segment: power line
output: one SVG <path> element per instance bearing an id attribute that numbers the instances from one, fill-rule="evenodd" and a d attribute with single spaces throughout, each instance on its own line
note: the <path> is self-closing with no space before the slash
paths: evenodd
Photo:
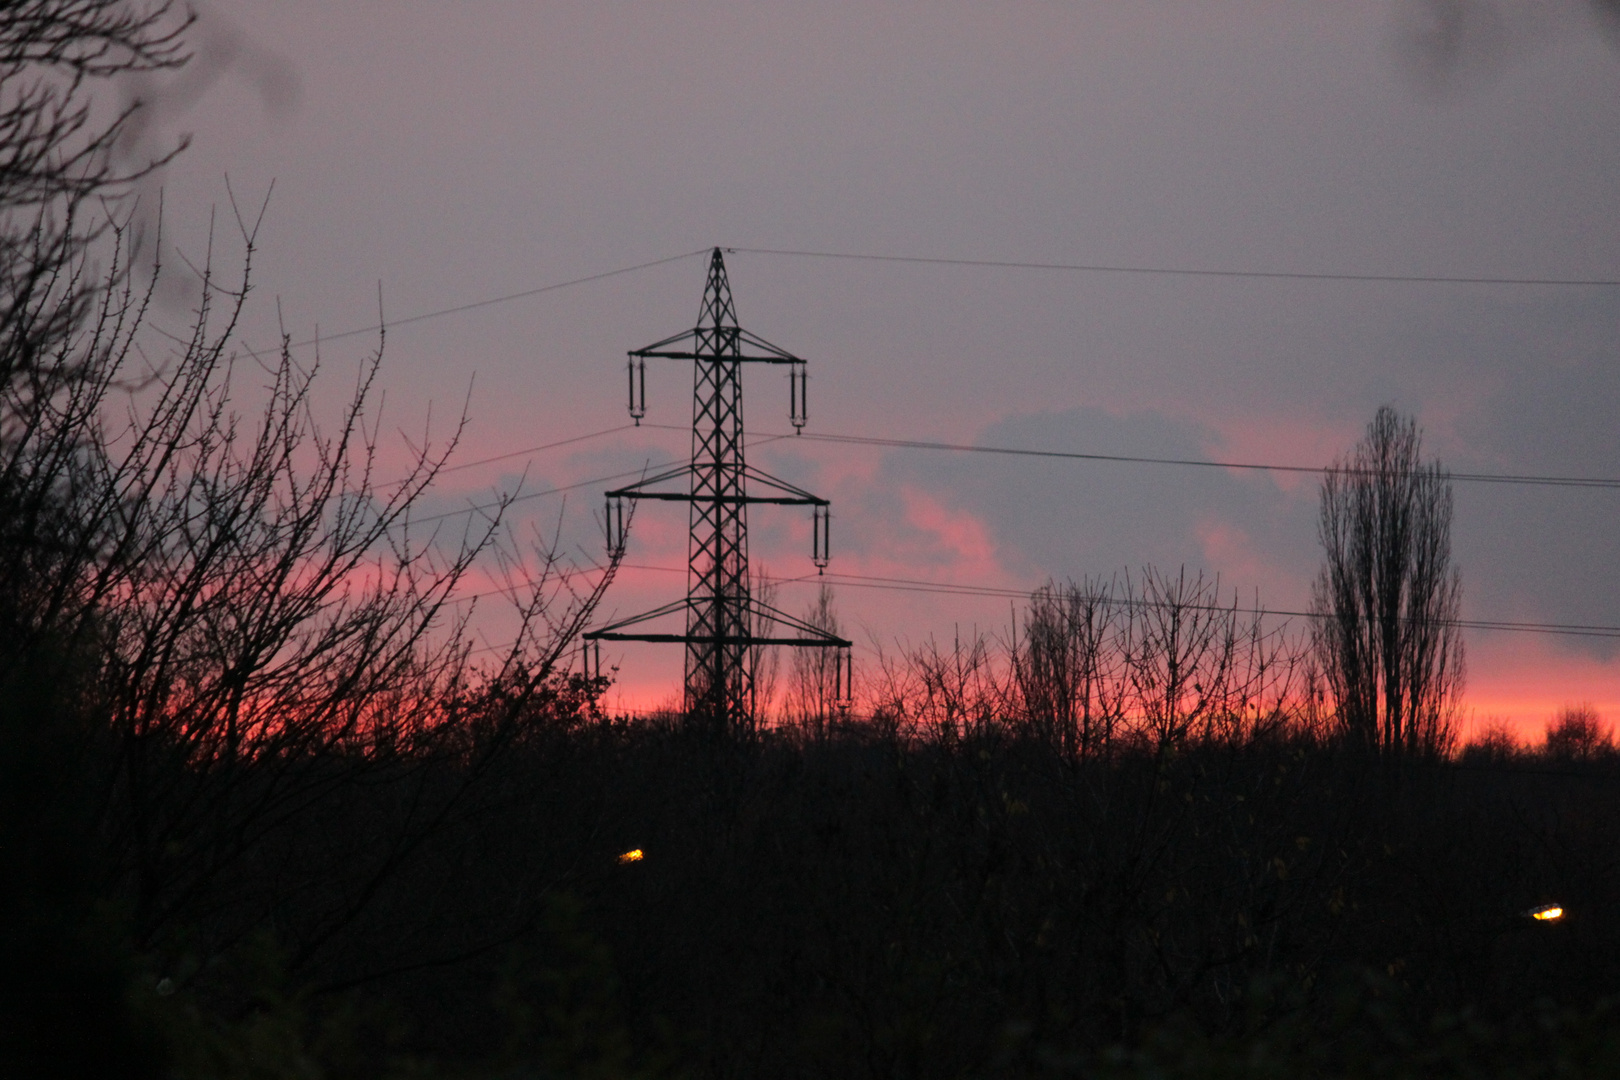
<path id="1" fill-rule="evenodd" d="M 524 449 L 499 454 L 442 468 L 436 471 L 440 474 L 460 471 L 500 461 L 537 453 L 567 445 L 595 439 L 633 429 L 636 425 L 624 424 L 612 428 L 556 441 Z"/>
<path id="2" fill-rule="evenodd" d="M 829 572 L 823 575 L 835 584 L 846 584 L 852 587 L 899 591 L 1016 599 L 1027 599 L 1033 590 L 939 582 L 916 579 L 883 577 Z M 1435 620 L 1438 624 L 1473 630 L 1540 633 L 1557 635 L 1620 638 L 1620 625 L 1602 625 L 1471 619 Z M 1270 615 L 1294 618 L 1317 618 L 1312 613 L 1268 608 L 1245 608 L 1220 605 L 1186 605 L 1192 609 L 1231 611 L 1247 615 Z M 815 579 L 806 577 L 786 580 L 784 584 Z M 1114 599 L 1115 603 L 1131 603 Z"/>
<path id="3" fill-rule="evenodd" d="M 531 297 L 650 268 L 708 253 L 711 249 L 706 247 L 700 249 L 549 285 L 409 316 L 401 319 L 383 320 L 381 326 L 374 325 L 329 335 L 321 335 L 302 341 L 293 343 L 291 347 L 301 347 L 334 341 L 360 335 L 377 333 L 381 329 L 403 326 L 447 315 L 479 309 L 515 300 Z"/>
<path id="4" fill-rule="evenodd" d="M 728 252 L 792 257 L 982 268 L 1104 273 L 1132 275 L 1363 282 L 1568 287 L 1620 287 L 1620 279 L 1507 277 L 1240 270 L 1112 264 L 1054 263 L 1027 261 L 931 257 L 771 248 L 727 247 Z M 561 282 L 425 312 L 333 334 L 320 335 L 292 343 L 291 347 L 306 347 L 483 308 L 623 275 L 708 253 L 712 249 L 703 248 Z M 157 327 L 159 333 L 184 346 L 190 342 Z"/>
<path id="5" fill-rule="evenodd" d="M 1319 473 L 1330 471 L 1321 467 L 1289 466 L 1043 451 L 843 435 L 771 434 L 749 442 L 755 446 L 796 438 L 863 445 L 1070 459 Z M 1026 599 L 1032 590 L 835 573 L 824 575 L 852 587 L 950 595 Z M 1493 632 L 1518 632 L 1620 639 L 1620 626 L 1584 624 L 1465 619 L 1447 623 L 1461 628 Z M 1519 476 L 1488 474 L 1459 474 L 1451 479 L 1481 482 L 1620 489 L 1620 480 L 1589 478 Z M 505 505 L 608 482 L 679 464 L 674 460 L 516 496 Z M 466 467 L 607 435 L 623 427 L 557 441 L 527 450 L 466 463 Z M 1316 617 L 1308 612 L 1243 607 L 1238 613 L 1305 618 Z M 425 522 L 497 508 L 502 504 L 490 503 L 413 520 Z M 624 568 L 679 573 L 683 568 L 628 564 Z M 778 580 L 778 584 L 802 583 L 817 578 L 808 576 Z M 685 431 L 671 425 L 645 424 L 649 428 Z"/>
<path id="6" fill-rule="evenodd" d="M 773 434 L 749 441 L 751 446 L 797 438 L 863 445 L 1070 459 L 1319 473 L 1330 471 L 1325 468 L 1074 453 L 838 435 Z M 950 595 L 1026 599 L 1032 590 L 828 572 L 825 576 L 852 587 Z M 1620 638 L 1620 626 L 1585 624 L 1463 619 L 1447 622 L 1460 628 L 1485 631 L 1538 633 L 1551 635 Z M 1620 481 L 1592 478 L 1516 476 L 1485 474 L 1460 474 L 1451 478 L 1483 482 L 1609 488 L 1620 488 Z M 673 460 L 520 495 L 506 501 L 507 505 L 638 475 L 679 464 Z M 632 426 L 624 425 L 463 464 L 455 468 L 465 468 L 605 436 Z M 412 519 L 415 524 L 501 508 L 498 502 Z M 1313 618 L 1312 613 L 1268 608 L 1238 608 L 1240 614 Z M 624 569 L 683 573 L 683 568 L 624 563 Z M 817 578 L 808 576 L 778 580 L 778 584 L 803 583 Z M 503 590 L 499 589 L 459 598 L 463 601 L 481 598 Z M 671 425 L 645 424 L 650 428 L 685 431 Z"/>
<path id="7" fill-rule="evenodd" d="M 1331 467 L 1201 460 L 1043 450 L 838 434 L 799 434 L 772 433 L 749 445 L 792 439 L 889 448 L 975 453 L 1021 457 L 1299 473 L 1322 475 L 1335 470 Z M 1620 478 L 1569 477 L 1510 474 L 1454 473 L 1448 479 L 1463 482 L 1590 488 L 1604 490 L 1620 490 Z M 440 473 L 454 472 L 606 436 L 630 429 L 636 425 L 623 425 L 441 468 Z M 511 502 L 525 501 L 639 474 L 640 470 L 632 470 L 516 496 Z M 488 504 L 412 519 L 416 522 L 428 522 L 499 507 L 499 503 Z M 674 425 L 643 423 L 642 427 L 673 431 L 687 430 Z M 670 467 L 680 463 L 672 460 L 644 467 L 650 469 Z M 1341 473 L 1355 474 L 1355 470 L 1340 469 Z"/>
<path id="8" fill-rule="evenodd" d="M 1403 283 L 1495 285 L 1515 286 L 1602 287 L 1620 286 L 1620 279 L 1497 277 L 1476 277 L 1439 275 L 1231 270 L 1113 264 L 1057 263 L 887 255 L 806 250 L 737 247 L 724 250 L 739 253 L 811 258 L 968 267 L 1104 273 L 1135 275 Z"/>
<path id="9" fill-rule="evenodd" d="M 822 574 L 810 574 L 771 580 L 778 585 L 815 583 L 824 578 L 836 585 L 910 592 L 1025 600 L 1036 590 L 843 573 L 829 572 Z M 1436 620 L 1443 624 L 1471 630 L 1537 633 L 1611 638 L 1620 636 L 1620 625 L 1553 623 L 1507 620 L 1475 619 Z M 1313 613 L 1281 609 L 1236 607 L 1217 605 L 1186 605 L 1197 610 L 1234 611 L 1239 614 L 1293 618 L 1317 618 Z M 672 573 L 686 573 L 686 567 L 623 563 L 619 568 Z M 481 598 L 503 590 L 498 589 L 461 599 Z M 1114 603 L 1129 604 L 1133 601 L 1114 599 Z"/>
<path id="10" fill-rule="evenodd" d="M 638 468 L 533 492 L 515 495 L 508 499 L 420 517 L 411 518 L 411 524 L 423 523 L 447 519 L 456 516 L 494 510 L 521 502 L 634 476 L 640 476 L 652 471 L 681 465 L 681 461 L 671 459 L 655 463 L 650 462 Z M 748 441 L 749 446 L 768 444 L 789 437 L 781 435 L 770 435 Z M 549 445 L 558 445 L 604 434 L 600 432 L 589 436 L 583 436 Z M 516 451 L 511 456 L 531 451 Z"/>
<path id="11" fill-rule="evenodd" d="M 742 253 L 870 261 L 1000 268 L 1228 277 L 1424 283 L 1620 287 L 1620 279 L 1556 279 L 1247 271 L 919 257 L 784 249 L 734 247 L 724 250 Z M 1322 475 L 1331 467 L 1198 460 L 1039 450 L 830 434 L 799 434 L 805 438 L 827 442 L 872 445 L 894 448 L 940 450 L 1065 459 L 1299 473 Z M 704 248 L 532 289 L 383 322 L 383 327 L 406 325 L 446 315 L 478 309 L 655 267 L 710 252 Z M 1456 473 L 1448 478 L 1461 482 L 1620 489 L 1620 479 L 1473 473 Z M 619 431 L 622 427 L 447 467 L 444 472 L 457 471 Z M 379 327 L 367 327 L 299 341 L 291 347 L 302 347 L 378 331 Z M 187 343 L 158 326 L 158 332 L 180 344 Z M 536 493 L 532 497 L 560 492 L 579 484 Z M 681 430 L 668 425 L 647 424 L 671 430 Z"/>
<path id="12" fill-rule="evenodd" d="M 815 583 L 824 578 L 830 580 L 830 584 L 882 590 L 1024 600 L 1029 598 L 1034 590 L 854 574 L 828 572 L 820 575 L 807 575 L 771 580 L 778 585 Z M 1464 629 L 1610 638 L 1620 637 L 1620 625 L 1549 623 L 1505 620 L 1459 619 L 1436 621 Z M 1186 605 L 1197 610 L 1234 611 L 1239 614 L 1293 618 L 1317 618 L 1313 613 L 1280 609 L 1235 607 L 1219 605 Z M 621 564 L 621 568 L 684 574 L 686 567 L 633 564 Z M 1112 603 L 1140 605 L 1144 602 L 1113 599 Z M 466 599 L 480 598 L 503 590 L 492 590 Z"/>
<path id="13" fill-rule="evenodd" d="M 1567 287 L 1620 287 L 1620 279 L 1508 277 L 1241 270 L 1113 264 L 1052 263 L 1028 261 L 929 257 L 771 248 L 728 247 L 728 252 L 793 257 L 982 268 L 1104 273 L 1132 275 L 1361 282 Z M 627 274 L 708 253 L 710 248 L 699 249 L 561 282 L 408 316 L 329 335 L 319 335 L 292 344 L 301 347 L 377 332 L 382 328 L 403 326 L 443 316 L 475 310 Z"/>
<path id="14" fill-rule="evenodd" d="M 1323 475 L 1334 471 L 1344 475 L 1358 475 L 1358 470 L 1328 466 L 1306 466 L 1266 463 L 1219 461 L 1043 450 L 840 434 L 804 434 L 791 436 L 782 433 L 777 437 L 890 448 L 979 453 L 1008 456 L 1248 470 L 1301 473 Z M 1620 478 L 1521 475 L 1517 474 L 1450 473 L 1448 479 L 1461 482 L 1588 488 L 1611 490 L 1620 489 Z M 654 427 L 674 428 L 667 425 L 643 425 Z"/>
<path id="15" fill-rule="evenodd" d="M 628 477 L 641 475 L 645 472 L 676 465 L 676 460 L 648 464 L 639 468 L 577 482 L 513 496 L 507 500 L 469 506 L 461 509 L 420 517 L 411 518 L 412 525 L 500 509 L 517 503 Z"/>
<path id="16" fill-rule="evenodd" d="M 1027 600 L 1035 590 L 1001 586 L 988 586 L 917 579 L 830 572 L 770 579 L 774 585 L 810 584 L 826 580 L 829 584 L 877 590 L 1004 599 Z M 1532 633 L 1620 639 L 1620 625 L 1553 623 L 1481 619 L 1434 620 L 1440 624 L 1471 630 Z M 1190 609 L 1205 611 L 1232 611 L 1238 614 L 1292 618 L 1318 618 L 1314 613 L 1281 609 L 1203 604 L 1185 606 Z M 620 569 L 686 574 L 687 567 L 621 563 Z M 505 586 L 457 598 L 455 602 L 460 603 L 509 592 Z M 1146 601 L 1111 598 L 1109 602 L 1125 606 L 1142 606 Z"/>
<path id="17" fill-rule="evenodd" d="M 435 477 L 448 473 L 461 471 L 504 460 L 538 453 L 563 446 L 582 442 L 633 429 L 635 425 L 627 424 L 583 435 L 576 436 L 528 448 L 499 454 L 454 465 L 448 465 L 432 470 Z M 378 485 L 378 490 L 402 487 L 413 482 L 419 477 L 406 477 Z M 417 520 L 436 520 L 435 517 Z"/>

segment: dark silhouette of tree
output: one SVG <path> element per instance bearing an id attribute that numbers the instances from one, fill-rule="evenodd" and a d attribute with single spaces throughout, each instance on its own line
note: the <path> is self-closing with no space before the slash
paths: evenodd
<path id="1" fill-rule="evenodd" d="M 787 699 L 788 720 L 813 738 L 824 738 L 839 712 L 839 679 L 837 650 L 825 648 L 795 648 L 792 654 Z M 822 582 L 815 601 L 804 612 L 803 618 L 806 623 L 830 635 L 839 635 L 841 630 L 832 588 Z"/>
<path id="2" fill-rule="evenodd" d="M 1590 761 L 1614 754 L 1615 746 L 1613 732 L 1589 703 L 1565 707 L 1546 728 L 1543 749 L 1548 756 L 1560 761 Z"/>
<path id="3" fill-rule="evenodd" d="M 72 767 L 51 784 L 74 842 L 85 846 L 82 907 L 112 900 L 125 945 L 163 966 L 188 949 L 217 957 L 272 924 L 289 974 L 302 978 L 354 944 L 354 931 L 451 825 L 472 814 L 505 756 L 528 732 L 590 712 L 601 684 L 568 674 L 569 652 L 618 563 L 587 580 L 568 572 L 545 542 L 520 550 L 501 525 L 505 501 L 468 518 L 423 528 L 411 518 L 460 437 L 422 439 L 399 475 L 379 477 L 381 337 L 346 401 L 321 393 L 319 357 L 297 357 L 284 331 L 279 350 L 252 354 L 237 343 L 236 326 L 249 296 L 259 220 L 231 205 L 242 248 L 240 275 L 221 280 L 209 259 L 192 268 L 201 283 L 190 327 L 162 347 L 144 318 L 163 268 L 131 272 L 144 244 L 131 225 L 130 184 L 158 161 L 125 166 L 113 151 L 141 105 L 109 113 L 97 100 L 111 78 L 183 65 L 190 11 L 120 0 L 42 0 L 6 6 L 0 18 L 0 696 L 45 704 L 0 710 L 0 745 L 41 745 Z M 460 590 L 476 560 L 491 557 L 518 618 L 509 646 L 473 652 Z M 384 793 L 410 813 L 372 821 L 352 812 L 364 793 Z M 45 834 L 18 816 L 32 810 L 6 800 L 0 833 Z M 509 908 L 508 923 L 486 929 L 496 939 L 533 916 L 534 898 Z M 44 886 L 26 906 L 69 910 Z M 353 980 L 393 961 L 374 947 Z M 244 393 L 239 372 L 251 364 L 256 384 Z"/>
<path id="4" fill-rule="evenodd" d="M 1115 647 L 1121 620 L 1128 620 L 1131 609 L 1116 598 L 1116 581 L 1087 580 L 1083 583 L 1046 584 L 1033 593 L 1025 615 L 1022 639 L 1015 636 L 1008 654 L 1025 721 L 1037 738 L 1058 750 L 1065 758 L 1084 759 L 1106 748 L 1124 717 L 1126 693 L 1121 650 Z"/>
<path id="5" fill-rule="evenodd" d="M 781 663 L 781 646 L 754 645 L 750 648 L 754 677 L 753 687 L 756 716 L 767 722 L 775 716 Z M 762 570 L 753 577 L 751 593 L 766 609 L 775 606 L 780 585 L 766 571 Z M 756 636 L 768 636 L 772 628 L 763 613 L 756 613 L 752 630 Z"/>
<path id="6" fill-rule="evenodd" d="M 1160 747 L 1175 747 L 1194 739 L 1240 741 L 1280 729 L 1293 719 L 1304 690 L 1305 650 L 1296 636 L 1268 627 L 1260 609 L 1240 612 L 1236 595 L 1223 600 L 1218 580 L 1180 570 L 1174 576 L 1146 566 L 1139 575 L 1046 585 L 1032 593 L 1021 636 L 1015 636 L 1008 648 L 1007 711 L 1029 733 L 1071 761 L 1102 754 L 1120 737 Z"/>
<path id="7" fill-rule="evenodd" d="M 1456 710 L 1464 679 L 1464 648 L 1458 624 L 1462 586 L 1450 555 L 1452 499 L 1448 476 L 1438 464 L 1422 462 L 1420 432 L 1415 422 L 1387 406 L 1380 408 L 1357 447 L 1329 470 L 1321 489 L 1319 532 L 1326 558 L 1313 592 L 1317 655 L 1337 709 L 1337 721 L 1344 735 L 1365 747 L 1390 756 L 1444 751 L 1454 739 Z"/>
<path id="8" fill-rule="evenodd" d="M 1514 762 L 1524 753 L 1525 748 L 1518 739 L 1512 726 L 1505 720 L 1489 721 L 1480 729 L 1461 747 L 1458 758 L 1462 762 L 1472 764 L 1501 764 Z"/>
<path id="9" fill-rule="evenodd" d="M 97 94 L 121 77 L 177 68 L 188 60 L 184 37 L 193 15 L 168 2 L 126 3 L 121 0 L 32 0 L 6 5 L 0 20 L 0 640 L 10 656 L 52 626 L 65 597 L 51 586 L 72 575 L 68 568 L 101 555 L 83 517 L 93 455 L 83 442 L 142 313 L 145 297 L 127 287 L 132 242 L 119 222 L 132 183 L 184 147 L 181 143 L 155 161 L 122 162 L 118 143 L 143 106 L 137 100 L 112 113 L 98 106 Z"/>

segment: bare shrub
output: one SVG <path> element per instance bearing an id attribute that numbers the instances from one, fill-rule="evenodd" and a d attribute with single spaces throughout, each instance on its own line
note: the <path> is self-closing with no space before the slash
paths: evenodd
<path id="1" fill-rule="evenodd" d="M 1048 583 L 1035 591 L 1027 607 L 1021 639 L 1016 624 L 1008 650 L 1021 721 L 1028 731 L 1069 759 L 1082 760 L 1108 747 L 1126 712 L 1126 683 L 1122 672 L 1123 657 L 1116 646 L 1122 620 L 1128 621 L 1131 609 L 1115 596 L 1116 582 L 1090 578 L 1082 583 Z"/>
<path id="2" fill-rule="evenodd" d="M 1004 726 L 1009 690 L 1007 675 L 995 654 L 991 637 L 976 630 L 965 642 L 958 630 L 949 647 L 944 647 L 933 637 L 906 654 L 907 675 L 891 697 L 915 729 L 948 741 L 991 733 Z"/>
<path id="3" fill-rule="evenodd" d="M 786 696 L 786 717 L 790 725 L 812 738 L 824 738 L 840 713 L 839 660 L 838 650 L 826 648 L 794 648 L 791 654 L 789 679 Z M 815 599 L 802 616 L 807 624 L 829 635 L 842 635 L 832 587 L 822 582 Z"/>
<path id="4" fill-rule="evenodd" d="M 1546 728 L 1542 750 L 1544 754 L 1556 760 L 1569 761 L 1590 761 L 1614 755 L 1615 745 L 1612 727 L 1603 720 L 1591 704 L 1565 706 Z"/>
<path id="5" fill-rule="evenodd" d="M 764 726 L 769 726 L 776 713 L 776 703 L 781 662 L 781 646 L 755 645 L 750 647 L 750 665 L 753 672 L 754 712 Z M 762 570 L 753 577 L 749 592 L 758 602 L 758 608 L 767 610 L 775 607 L 779 590 L 779 583 Z M 769 625 L 761 610 L 756 609 L 754 624 L 750 629 L 755 636 L 768 636 Z"/>
<path id="6" fill-rule="evenodd" d="M 1010 717 L 1023 730 L 1074 760 L 1091 756 L 1122 737 L 1160 747 L 1179 745 L 1191 739 L 1243 741 L 1298 721 L 1309 700 L 1309 665 L 1304 639 L 1268 626 L 1258 607 L 1242 613 L 1235 596 L 1222 600 L 1218 581 L 1180 571 L 1173 577 L 1148 567 L 1139 576 L 1044 586 L 1031 597 L 1021 635 L 1016 629 L 1007 647 Z"/>
<path id="7" fill-rule="evenodd" d="M 1523 752 L 1524 748 L 1510 725 L 1505 720 L 1493 720 L 1485 724 L 1480 731 L 1465 743 L 1459 754 L 1460 759 L 1470 764 L 1499 763 L 1510 761 Z"/>

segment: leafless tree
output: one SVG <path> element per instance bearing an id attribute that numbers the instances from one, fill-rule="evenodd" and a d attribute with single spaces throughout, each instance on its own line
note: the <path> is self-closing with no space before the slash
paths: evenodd
<path id="1" fill-rule="evenodd" d="M 112 150 L 141 104 L 108 113 L 94 91 L 120 75 L 181 66 L 190 11 L 123 0 L 40 0 L 9 5 L 0 19 L 0 689 L 21 678 L 67 688 L 98 742 L 92 754 L 109 887 L 128 908 L 137 945 L 146 948 L 180 925 L 216 950 L 258 923 L 273 898 L 240 892 L 267 840 L 336 807 L 356 788 L 386 784 L 412 809 L 392 831 L 359 837 L 316 920 L 292 942 L 294 964 L 307 961 L 357 916 L 435 830 L 457 813 L 501 750 L 550 713 L 588 708 L 599 686 L 568 674 L 569 651 L 615 570 L 576 575 L 549 550 L 506 553 L 507 593 L 519 610 L 515 637 L 487 660 L 470 645 L 464 585 L 474 564 L 503 545 L 505 500 L 461 520 L 414 521 L 421 499 L 456 446 L 460 428 L 422 442 L 400 477 L 380 478 L 379 344 L 333 422 L 321 423 L 320 358 L 296 356 L 287 334 L 269 356 L 247 352 L 235 333 L 250 292 L 259 220 L 234 213 L 242 249 L 240 277 L 219 281 L 210 256 L 193 268 L 201 284 L 189 330 L 160 352 L 145 317 L 163 266 L 131 273 L 144 248 L 123 195 L 153 162 L 123 166 Z M 433 765 L 448 763 L 456 782 L 428 781 Z"/>
<path id="2" fill-rule="evenodd" d="M 838 713 L 840 694 L 837 650 L 828 648 L 795 648 L 792 654 L 787 700 L 788 717 L 793 724 L 812 738 L 824 738 Z M 806 623 L 829 635 L 840 635 L 841 629 L 832 588 L 824 582 L 819 587 L 816 599 L 806 610 L 803 617 Z"/>
<path id="3" fill-rule="evenodd" d="M 775 714 L 781 656 L 779 646 L 753 645 L 750 664 L 753 671 L 754 712 L 765 725 L 770 723 Z M 762 608 L 768 609 L 775 606 L 779 589 L 778 583 L 762 570 L 753 579 L 751 594 Z M 757 609 L 752 631 L 756 637 L 768 636 L 772 625 L 763 612 Z"/>
<path id="4" fill-rule="evenodd" d="M 1448 477 L 1438 464 L 1422 462 L 1420 433 L 1415 421 L 1381 407 L 1358 446 L 1327 473 L 1321 491 L 1319 534 L 1326 556 L 1312 596 L 1318 657 L 1335 702 L 1340 728 L 1352 740 L 1386 755 L 1441 752 L 1454 741 L 1456 711 L 1464 680 L 1464 647 L 1457 621 L 1461 596 L 1460 576 L 1450 561 L 1452 500 Z"/>
<path id="5" fill-rule="evenodd" d="M 1047 584 L 1033 593 L 1025 615 L 1021 639 L 1016 630 L 1008 652 L 1025 723 L 1040 738 L 1070 760 L 1081 760 L 1106 749 L 1125 714 L 1125 685 L 1117 642 L 1122 620 L 1129 618 L 1131 607 L 1117 602 L 1115 582 L 1089 579 L 1082 583 Z"/>
<path id="6" fill-rule="evenodd" d="M 1517 736 L 1514 726 L 1504 719 L 1487 720 L 1460 748 L 1457 759 L 1468 764 L 1498 764 L 1510 762 L 1524 753 L 1525 748 Z"/>
<path id="7" fill-rule="evenodd" d="M 870 657 L 853 711 L 863 718 L 872 732 L 899 741 L 910 740 L 918 735 L 919 716 L 915 707 L 919 690 L 917 674 L 910 650 L 893 648 L 877 635 L 869 631 L 868 646 Z"/>
<path id="8" fill-rule="evenodd" d="M 1564 707 L 1546 728 L 1542 752 L 1555 759 L 1567 761 L 1589 761 L 1610 756 L 1615 752 L 1615 742 L 1612 728 L 1604 722 L 1594 707 L 1589 704 Z"/>
<path id="9" fill-rule="evenodd" d="M 1160 747 L 1180 744 L 1191 738 L 1242 741 L 1298 721 L 1308 701 L 1306 653 L 1297 635 L 1269 625 L 1259 606 L 1241 613 L 1235 595 L 1223 601 L 1217 581 L 1180 571 L 1173 577 L 1150 567 L 1135 576 L 1041 588 L 1031 597 L 1021 638 L 1015 634 L 1008 653 L 1020 722 L 1072 760 L 1098 753 L 1122 734 Z"/>
<path id="10" fill-rule="evenodd" d="M 1248 614 L 1238 612 L 1235 605 L 1230 608 L 1235 649 L 1226 670 L 1219 705 L 1206 728 L 1208 737 L 1234 742 L 1259 738 L 1291 730 L 1298 734 L 1315 733 L 1320 729 L 1320 696 L 1312 663 L 1310 634 L 1268 617 L 1256 599 Z"/>
<path id="11" fill-rule="evenodd" d="M 60 581 L 62 567 L 84 557 L 84 522 L 75 518 L 85 494 L 87 457 L 78 439 L 99 404 L 143 314 L 145 297 L 127 287 L 134 244 L 120 224 L 119 202 L 142 175 L 182 148 L 179 144 L 155 161 L 122 163 L 114 150 L 142 106 L 139 100 L 109 112 L 97 94 L 118 78 L 179 68 L 188 59 L 184 36 L 193 15 L 166 1 L 136 4 L 122 0 L 23 0 L 6 6 L 0 21 L 0 637 L 14 656 L 20 641 L 45 629 L 39 617 L 54 610 L 47 582 Z"/>
<path id="12" fill-rule="evenodd" d="M 1222 715 L 1236 657 L 1239 634 L 1235 598 L 1230 608 L 1220 602 L 1218 580 L 1208 581 L 1201 573 L 1190 580 L 1183 567 L 1174 578 L 1149 568 L 1140 579 L 1140 594 L 1128 583 L 1127 594 L 1132 610 L 1123 647 L 1128 682 L 1144 734 L 1160 745 L 1175 745 L 1219 722 Z"/>
<path id="13" fill-rule="evenodd" d="M 878 655 L 879 683 L 872 710 L 890 728 L 951 742 L 965 736 L 983 734 L 1005 726 L 1012 694 L 1009 676 L 998 661 L 992 638 L 977 630 L 965 641 L 958 630 L 947 648 L 931 637 L 920 646 L 904 648 L 902 656 L 891 662 L 880 650 Z"/>
<path id="14" fill-rule="evenodd" d="M 8 4 L 0 24 L 0 202 L 14 227 L 19 209 L 56 212 L 34 222 L 66 227 L 75 219 L 62 212 L 87 198 L 123 188 L 183 148 L 181 143 L 157 160 L 125 166 L 115 153 L 120 139 L 145 105 L 137 98 L 112 113 L 99 104 L 98 91 L 118 79 L 180 68 L 190 59 L 185 37 L 196 15 L 168 0 L 18 0 Z"/>
<path id="15" fill-rule="evenodd" d="M 273 830 L 362 774 L 398 776 L 447 753 L 469 764 L 463 777 L 476 779 L 476 759 L 499 747 L 567 668 L 566 656 L 618 562 L 583 586 L 547 551 L 507 585 L 521 618 L 514 642 L 490 664 L 474 665 L 458 592 L 475 562 L 501 539 L 502 500 L 471 526 L 425 530 L 412 524 L 413 510 L 455 447 L 460 427 L 435 446 L 427 440 L 402 476 L 383 484 L 376 474 L 381 423 L 374 398 L 382 346 L 365 365 L 334 429 L 322 429 L 312 403 L 320 361 L 303 367 L 284 333 L 278 354 L 251 358 L 267 378 L 254 411 L 241 414 L 235 327 L 250 290 L 249 270 L 226 290 L 203 265 L 201 301 L 189 341 L 126 394 L 145 298 L 115 264 L 105 272 L 121 286 L 99 292 L 93 315 L 59 340 L 59 353 L 87 358 L 87 368 L 37 407 L 12 456 L 18 486 L 38 504 L 30 542 L 7 545 L 12 575 L 2 596 L 33 636 L 12 638 L 66 654 L 80 663 L 119 748 L 105 803 L 108 840 L 144 938 L 190 912 Z M 435 810 L 389 841 L 408 847 L 433 827 Z M 238 218 L 249 268 L 258 225 Z"/>

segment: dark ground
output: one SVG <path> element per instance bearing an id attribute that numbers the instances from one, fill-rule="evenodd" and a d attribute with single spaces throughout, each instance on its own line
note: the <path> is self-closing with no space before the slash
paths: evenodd
<path id="1" fill-rule="evenodd" d="M 751 746 L 714 745 L 656 725 L 542 722 L 495 754 L 383 763 L 313 762 L 298 767 L 308 802 L 245 836 L 168 835 L 154 868 L 137 871 L 96 821 L 102 746 L 92 730 L 21 722 L 51 709 L 14 694 L 6 727 L 6 1043 L 19 1075 L 921 1077 L 1317 1075 L 1596 1076 L 1620 1073 L 1620 947 L 1614 908 L 1620 881 L 1620 764 L 1503 754 L 1391 767 L 1303 736 L 1166 751 L 1124 748 L 1092 762 L 1070 762 L 1014 733 L 930 743 L 851 731 L 815 742 L 770 736 Z M 288 778 L 263 761 L 232 779 L 239 797 Z M 1541 924 L 1521 913 L 1554 900 L 1568 913 Z M 192 770 L 176 787 L 214 782 Z"/>

